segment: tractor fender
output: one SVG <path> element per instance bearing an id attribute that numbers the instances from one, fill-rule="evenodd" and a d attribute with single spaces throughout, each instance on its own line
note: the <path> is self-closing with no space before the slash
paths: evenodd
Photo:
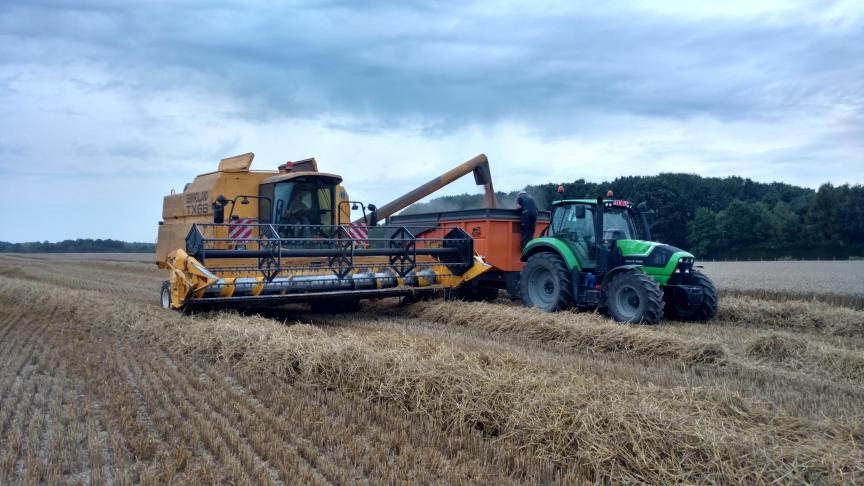
<path id="1" fill-rule="evenodd" d="M 616 267 L 605 274 L 602 278 L 601 282 L 604 293 L 607 288 L 608 284 L 614 276 L 627 271 L 632 270 L 638 270 L 644 273 L 643 266 L 634 264 L 632 265 L 623 265 Z"/>
<path id="2" fill-rule="evenodd" d="M 541 237 L 529 242 L 524 249 L 520 260 L 524 262 L 533 255 L 543 252 L 551 252 L 560 256 L 564 261 L 568 269 L 578 271 L 582 269 L 577 259 L 572 250 L 564 243 L 557 239 L 545 237 Z"/>

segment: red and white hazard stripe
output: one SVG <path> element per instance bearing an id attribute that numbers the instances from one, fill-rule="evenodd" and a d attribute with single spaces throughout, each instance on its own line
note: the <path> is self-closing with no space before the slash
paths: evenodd
<path id="1" fill-rule="evenodd" d="M 351 223 L 345 228 L 351 238 L 356 241 L 366 241 L 369 235 L 368 228 L 364 223 Z"/>
<path id="2" fill-rule="evenodd" d="M 255 220 L 247 218 L 239 218 L 241 219 L 232 220 L 229 226 L 228 236 L 230 239 L 241 240 L 249 239 L 252 235 L 254 226 L 248 226 L 254 224 Z"/>

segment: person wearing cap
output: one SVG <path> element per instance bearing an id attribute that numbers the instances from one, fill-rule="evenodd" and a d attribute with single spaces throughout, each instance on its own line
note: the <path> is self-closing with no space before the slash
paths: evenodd
<path id="1" fill-rule="evenodd" d="M 538 212 L 535 200 L 525 191 L 521 191 L 518 196 L 516 203 L 521 217 L 521 238 L 520 249 L 523 249 L 533 237 L 535 231 Z"/>

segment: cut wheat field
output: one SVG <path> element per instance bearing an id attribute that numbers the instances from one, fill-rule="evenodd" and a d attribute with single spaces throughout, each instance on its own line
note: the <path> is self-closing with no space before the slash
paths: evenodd
<path id="1" fill-rule="evenodd" d="M 656 326 L 624 326 L 592 313 L 543 314 L 502 300 L 496 303 L 433 301 L 404 305 L 392 300 L 367 303 L 358 314 L 313 314 L 300 307 L 277 308 L 262 315 L 219 313 L 184 316 L 158 308 L 156 296 L 164 276 L 151 262 L 3 255 L 0 259 L 0 484 L 355 484 L 521 484 L 640 483 L 663 484 L 855 484 L 864 482 L 864 313 L 852 301 L 830 302 L 821 289 L 757 288 L 743 282 L 739 293 L 722 278 L 717 279 L 724 293 L 717 318 L 709 324 L 666 323 Z M 713 264 L 705 268 L 709 275 L 722 274 Z"/>

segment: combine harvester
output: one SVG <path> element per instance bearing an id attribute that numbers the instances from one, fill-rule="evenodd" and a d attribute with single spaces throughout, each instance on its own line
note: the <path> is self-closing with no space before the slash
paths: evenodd
<path id="1" fill-rule="evenodd" d="M 362 299 L 441 294 L 467 299 L 492 299 L 503 289 L 527 305 L 551 311 L 575 307 L 602 308 L 619 321 L 655 323 L 664 315 L 686 320 L 707 320 L 714 316 L 718 299 L 712 282 L 693 268 L 693 255 L 673 247 L 651 242 L 644 209 L 622 200 L 557 200 L 551 216 L 541 212 L 535 237 L 521 252 L 518 210 L 498 208 L 487 158 L 481 154 L 379 208 L 350 200 L 339 175 L 319 172 L 315 159 L 284 163 L 275 171 L 250 171 L 253 153 L 222 159 L 216 172 L 200 175 L 180 193 L 165 196 L 156 250 L 158 267 L 170 270 L 170 278 L 161 288 L 161 306 L 179 311 L 231 306 L 274 306 L 301 301 L 321 310 L 340 311 L 357 309 Z M 485 209 L 408 215 L 394 214 L 469 173 L 485 188 Z M 351 222 L 351 210 L 362 211 L 363 217 Z"/>
<path id="2" fill-rule="evenodd" d="M 350 200 L 339 175 L 319 172 L 315 159 L 284 163 L 277 171 L 250 171 L 253 153 L 222 159 L 216 172 L 200 175 L 180 193 L 165 196 L 156 252 L 158 266 L 171 272 L 161 291 L 161 306 L 178 310 L 233 305 L 275 305 L 303 301 L 321 309 L 344 310 L 355 308 L 361 299 L 424 294 L 456 290 L 492 268 L 475 253 L 474 239 L 459 227 L 442 232 L 435 228 L 404 225 L 378 225 L 378 218 L 385 218 L 471 172 L 477 183 L 485 186 L 487 206 L 497 206 L 486 156 L 479 155 L 380 208 Z M 363 217 L 351 223 L 351 209 L 363 210 Z"/>

